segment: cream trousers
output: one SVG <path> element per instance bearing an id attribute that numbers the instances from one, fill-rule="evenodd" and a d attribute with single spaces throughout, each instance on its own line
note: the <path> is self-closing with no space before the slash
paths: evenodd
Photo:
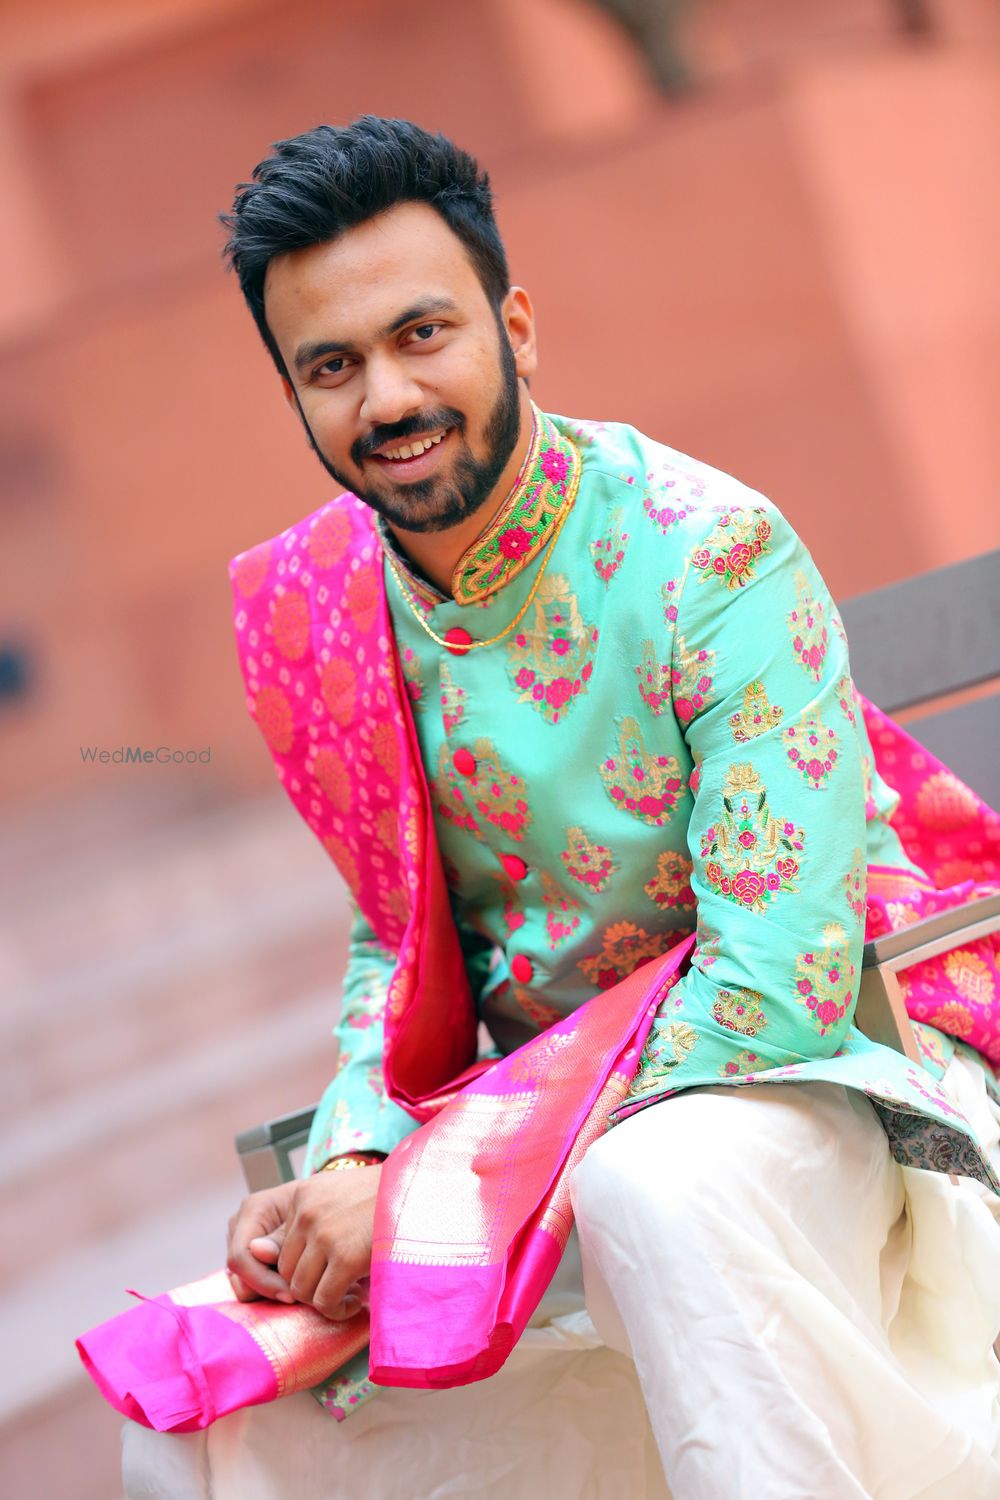
<path id="1" fill-rule="evenodd" d="M 998 1201 L 970 1182 L 897 1167 L 868 1100 L 837 1085 L 785 1085 L 697 1089 L 647 1109 L 610 1131 L 589 1150 L 571 1182 L 577 1225 L 556 1280 L 504 1369 L 488 1382 L 444 1392 L 386 1390 L 339 1425 L 306 1394 L 230 1416 L 203 1434 L 166 1436 L 126 1423 L 123 1476 L 131 1500 L 525 1500 L 1000 1500 L 1000 1366 L 991 1346 L 1000 1329 L 1000 1231 L 992 1211 Z M 997 1117 L 965 1063 L 946 1082 L 995 1148 Z"/>

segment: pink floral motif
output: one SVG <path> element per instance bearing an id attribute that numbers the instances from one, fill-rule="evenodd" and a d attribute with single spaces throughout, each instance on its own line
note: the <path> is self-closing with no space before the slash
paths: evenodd
<path id="1" fill-rule="evenodd" d="M 589 544 L 595 570 L 607 587 L 623 562 L 629 534 L 623 531 L 621 523 L 623 514 L 622 508 L 617 508 L 610 513 L 608 520 L 608 528 L 603 535 Z"/>
<path id="2" fill-rule="evenodd" d="M 715 577 L 732 591 L 743 586 L 753 578 L 756 560 L 770 549 L 771 524 L 759 507 L 736 508 L 723 513 L 705 544 L 691 552 L 691 566 L 701 572 L 702 580 Z"/>
<path id="3" fill-rule="evenodd" d="M 569 466 L 566 455 L 558 449 L 550 448 L 542 452 L 541 459 L 542 472 L 552 485 L 560 485 L 566 478 Z"/>
<path id="4" fill-rule="evenodd" d="M 804 833 L 790 822 L 775 819 L 768 808 L 766 789 L 752 764 L 730 766 L 723 779 L 722 811 L 717 822 L 704 831 L 701 842 L 705 881 L 709 888 L 746 909 L 763 914 L 781 891 L 794 891 L 800 864 L 794 856 L 804 848 Z"/>
<path id="5" fill-rule="evenodd" d="M 797 998 L 809 1013 L 823 1036 L 843 1021 L 853 1001 L 853 981 L 856 970 L 848 955 L 847 939 L 843 928 L 836 924 L 829 924 L 823 931 L 823 949 L 802 953 L 797 960 L 795 990 Z"/>
<path id="6" fill-rule="evenodd" d="M 532 543 L 532 538 L 525 528 L 517 525 L 502 532 L 498 542 L 500 552 L 509 560 L 514 560 L 522 556 L 530 550 Z"/>
<path id="7" fill-rule="evenodd" d="M 793 650 L 800 664 L 806 672 L 819 682 L 827 652 L 829 639 L 825 621 L 825 605 L 814 593 L 805 575 L 801 571 L 796 574 L 797 605 L 789 613 L 787 620 Z"/>

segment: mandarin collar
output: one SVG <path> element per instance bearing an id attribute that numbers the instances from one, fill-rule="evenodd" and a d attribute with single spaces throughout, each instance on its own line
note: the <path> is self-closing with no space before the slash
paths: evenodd
<path id="1" fill-rule="evenodd" d="M 416 601 L 429 611 L 445 601 L 465 605 L 482 603 L 518 577 L 543 549 L 563 511 L 572 507 L 578 486 L 582 462 L 578 447 L 556 427 L 552 419 L 532 404 L 533 426 L 528 451 L 510 492 L 486 528 L 460 558 L 452 574 L 452 602 L 412 568 L 382 517 L 376 520 L 381 539 L 404 574 Z"/>

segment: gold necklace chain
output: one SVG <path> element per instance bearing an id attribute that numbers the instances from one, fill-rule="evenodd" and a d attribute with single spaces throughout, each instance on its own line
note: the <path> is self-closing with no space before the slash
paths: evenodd
<path id="1" fill-rule="evenodd" d="M 467 645 L 450 642 L 436 633 L 427 622 L 417 607 L 384 540 L 382 544 L 383 551 L 404 600 L 419 625 L 430 638 L 440 646 L 453 651 L 458 647 L 460 654 L 495 644 L 506 637 L 518 624 L 529 609 L 544 575 L 557 539 L 574 503 L 579 480 L 579 470 L 574 484 L 549 540 L 541 566 L 524 603 L 511 622 L 498 634 L 486 640 L 473 640 Z"/>

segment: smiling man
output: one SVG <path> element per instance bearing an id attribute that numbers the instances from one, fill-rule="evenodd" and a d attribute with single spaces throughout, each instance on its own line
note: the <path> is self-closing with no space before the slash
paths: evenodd
<path id="1" fill-rule="evenodd" d="M 532 303 L 509 279 L 487 180 L 467 153 L 409 123 L 368 117 L 283 141 L 236 196 L 227 250 L 291 406 L 324 468 L 347 493 L 233 562 L 236 621 L 251 707 L 290 794 L 350 885 L 356 910 L 340 1021 L 340 1066 L 315 1115 L 304 1181 L 250 1196 L 230 1223 L 230 1270 L 240 1295 L 309 1303 L 332 1319 L 354 1313 L 371 1267 L 377 1213 L 387 1262 L 456 1265 L 478 1236 L 483 1269 L 509 1250 L 487 1201 L 493 1170 L 521 1194 L 561 1121 L 542 1126 L 547 1085 L 591 1099 L 566 1164 L 590 1313 L 601 1340 L 632 1359 L 673 1500 L 873 1496 L 971 1500 L 1000 1494 L 995 1290 L 1000 1234 L 985 1204 L 996 1178 L 953 1096 L 959 1087 L 989 1121 L 983 1069 L 941 1030 L 922 1029 L 926 1069 L 863 1037 L 852 1024 L 864 936 L 866 868 L 878 867 L 867 919 L 877 924 L 890 896 L 916 913 L 930 884 L 888 824 L 898 799 L 879 778 L 837 611 L 807 551 L 773 504 L 731 478 L 623 426 L 550 416 L 530 400 L 537 351 Z M 665 1494 L 659 1476 L 637 1477 L 606 1435 L 618 1472 L 602 1478 L 551 1465 L 498 1394 L 504 1372 L 463 1393 L 475 1457 L 455 1439 L 453 1393 L 386 1391 L 340 1428 L 304 1396 L 276 1403 L 252 1444 L 259 1495 L 352 1496 Z M 647 972 L 666 976 L 655 1015 L 628 1067 L 585 1046 Z M 593 1436 L 602 1412 L 579 1383 L 552 1396 L 552 1444 Z M 575 1251 L 568 1196 L 540 1200 L 537 1238 Z M 416 1299 L 405 1315 L 434 1341 L 455 1302 Z M 959 996 L 940 978 L 940 1022 L 959 1020 Z M 389 1283 L 372 1325 L 398 1316 Z M 294 1459 L 309 1409 L 308 1463 Z"/>

